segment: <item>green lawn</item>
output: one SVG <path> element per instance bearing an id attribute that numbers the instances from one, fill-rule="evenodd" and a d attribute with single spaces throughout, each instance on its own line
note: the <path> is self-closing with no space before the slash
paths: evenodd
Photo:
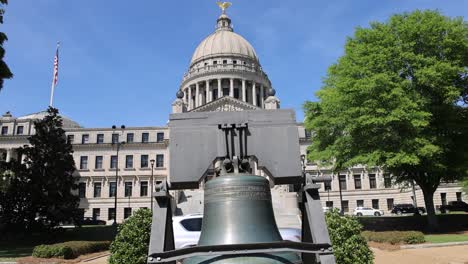
<path id="1" fill-rule="evenodd" d="M 6 240 L 0 240 L 0 261 L 10 261 L 20 257 L 30 256 L 35 246 L 42 244 L 50 244 L 69 241 L 110 241 L 114 240 L 115 234 L 115 228 L 111 226 L 84 226 L 80 228 L 68 228 L 54 234 L 47 233 L 45 234 L 33 234 L 31 235 L 13 238 L 9 238 Z"/>
<path id="2" fill-rule="evenodd" d="M 442 235 L 425 235 L 425 238 L 427 242 L 432 243 L 438 243 L 457 242 L 461 242 L 468 241 L 468 235 L 466 234 L 444 234 Z"/>

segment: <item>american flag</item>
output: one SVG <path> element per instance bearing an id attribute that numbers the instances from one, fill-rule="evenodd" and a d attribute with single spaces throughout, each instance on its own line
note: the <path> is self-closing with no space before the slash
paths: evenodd
<path id="1" fill-rule="evenodd" d="M 58 81 L 58 74 L 59 58 L 59 44 L 58 42 L 56 52 L 54 60 L 54 68 L 53 83 L 54 87 L 57 83 Z"/>

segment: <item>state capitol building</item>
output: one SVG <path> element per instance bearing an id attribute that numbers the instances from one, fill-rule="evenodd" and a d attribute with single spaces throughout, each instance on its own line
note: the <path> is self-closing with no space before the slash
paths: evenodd
<path id="1" fill-rule="evenodd" d="M 167 126 L 114 128 L 84 128 L 70 118 L 62 117 L 68 140 L 73 146 L 80 201 L 79 207 L 84 216 L 104 220 L 111 224 L 116 214 L 117 222 L 121 222 L 139 208 L 150 208 L 151 176 L 153 171 L 153 186 L 170 177 L 169 171 L 170 131 Z M 224 13 L 216 20 L 216 30 L 203 40 L 194 51 L 188 70 L 184 75 L 176 95 L 176 99 L 172 105 L 172 112 L 231 111 L 249 111 L 259 109 L 276 109 L 280 107 L 280 102 L 267 75 L 263 70 L 253 47 L 247 40 L 233 31 L 230 18 Z M 331 169 L 322 167 L 312 161 L 303 160 L 305 172 L 320 176 L 332 176 L 332 183 L 321 186 L 321 199 L 323 206 L 340 208 L 340 189 L 342 197 L 341 206 L 345 213 L 351 214 L 354 208 L 360 206 L 378 208 L 389 214 L 394 204 L 416 202 L 420 207 L 425 205 L 420 187 L 402 186 L 393 184 L 391 176 L 378 168 L 363 166 L 353 167 L 339 173 L 332 173 Z M 19 159 L 16 149 L 28 144 L 27 138 L 34 133 L 33 121 L 44 118 L 46 111 L 15 118 L 9 111 L 0 117 L 0 160 Z M 279 227 L 295 226 L 300 227 L 298 214 L 296 193 L 287 186 L 276 186 L 272 191 L 275 214 Z M 203 196 L 201 190 L 172 191 L 176 205 L 175 214 L 184 214 L 197 213 L 203 211 Z M 442 183 L 434 194 L 434 202 L 436 206 L 452 201 L 464 199 L 460 185 L 456 183 Z M 305 156 L 307 148 L 311 141 L 310 135 L 301 123 L 297 123 L 301 154 Z M 114 208 L 115 195 L 118 201 L 117 213 Z M 263 175 L 260 168 L 256 173 Z M 118 173 L 118 182 L 114 180 Z M 117 156 L 117 145 L 120 149 Z"/>

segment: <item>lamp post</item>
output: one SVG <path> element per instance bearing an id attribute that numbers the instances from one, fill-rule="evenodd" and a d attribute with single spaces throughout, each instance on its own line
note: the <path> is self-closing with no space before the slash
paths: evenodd
<path id="1" fill-rule="evenodd" d="M 153 181 L 154 183 L 153 176 L 155 160 L 153 159 L 150 160 L 151 168 L 151 181 L 150 188 L 151 188 L 150 192 L 151 208 L 151 212 L 153 212 L 153 196 L 152 198 L 153 190 L 154 190 L 153 187 Z"/>
<path id="2" fill-rule="evenodd" d="M 112 146 L 116 145 L 116 164 L 115 168 L 116 172 L 115 177 L 115 189 L 114 198 L 115 196 L 114 203 L 114 220 L 113 225 L 116 226 L 117 224 L 116 220 L 117 216 L 117 192 L 118 176 L 119 152 L 121 145 L 125 144 L 125 142 L 119 140 L 119 138 L 118 136 L 116 142 L 112 137 Z M 125 125 L 121 125 L 121 129 L 122 135 L 125 128 Z M 113 136 L 115 133 L 116 127 L 114 124 L 112 127 L 113 131 Z"/>

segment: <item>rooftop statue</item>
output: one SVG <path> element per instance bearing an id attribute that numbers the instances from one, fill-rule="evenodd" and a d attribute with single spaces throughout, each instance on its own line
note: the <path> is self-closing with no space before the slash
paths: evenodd
<path id="1" fill-rule="evenodd" d="M 225 10 L 231 6 L 233 4 L 230 2 L 217 2 L 217 4 L 220 8 L 221 9 L 223 14 L 225 14 Z"/>

